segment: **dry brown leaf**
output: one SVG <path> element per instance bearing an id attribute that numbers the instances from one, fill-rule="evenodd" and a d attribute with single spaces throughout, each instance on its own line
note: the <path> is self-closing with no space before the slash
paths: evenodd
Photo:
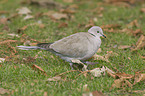
<path id="1" fill-rule="evenodd" d="M 46 72 L 40 67 L 34 64 L 32 65 L 32 69 L 36 70 L 34 69 L 36 69 L 41 72 L 46 76 L 48 76 Z"/>
<path id="2" fill-rule="evenodd" d="M 105 96 L 102 92 L 95 90 L 97 91 L 93 91 L 92 94 L 94 96 Z"/>
<path id="3" fill-rule="evenodd" d="M 17 13 L 13 13 L 15 14 L 12 14 L 7 18 L 10 19 L 14 18 L 20 15 Z"/>
<path id="4" fill-rule="evenodd" d="M 143 90 L 135 90 L 131 92 L 138 93 L 145 93 L 145 89 Z"/>
<path id="5" fill-rule="evenodd" d="M 1 10 L 0 13 L 1 14 L 9 13 L 10 12 Z"/>
<path id="6" fill-rule="evenodd" d="M 109 57 L 116 56 L 118 56 L 118 54 L 113 52 L 114 51 L 107 51 L 107 54 L 106 54 L 102 56 L 96 54 L 91 58 L 95 58 L 93 59 L 97 60 L 95 59 L 100 60 L 108 62 L 111 62 L 107 59 L 109 59 Z"/>
<path id="7" fill-rule="evenodd" d="M 140 11 L 143 13 L 145 13 L 145 8 L 141 8 Z"/>
<path id="8" fill-rule="evenodd" d="M 86 84 L 84 85 L 83 86 L 83 90 L 84 94 L 83 92 L 82 96 L 105 96 L 102 92 L 95 90 L 97 91 L 90 92 L 89 88 L 88 90 L 88 85 Z"/>
<path id="9" fill-rule="evenodd" d="M 130 79 L 134 77 L 135 76 L 131 74 L 121 73 L 116 73 L 115 75 L 119 77 L 120 78 Z"/>
<path id="10" fill-rule="evenodd" d="M 119 78 L 121 79 L 114 80 L 114 82 L 111 87 L 110 90 L 113 88 L 126 88 L 128 85 L 128 87 L 132 87 L 133 86 L 129 81 L 124 78 Z"/>
<path id="11" fill-rule="evenodd" d="M 68 15 L 63 13 L 59 13 L 54 11 L 49 11 L 45 13 L 43 13 L 44 16 L 48 16 L 55 20 L 66 19 L 68 19 Z"/>
<path id="12" fill-rule="evenodd" d="M 63 4 L 58 3 L 53 0 L 30 0 L 30 4 L 32 5 L 36 5 L 42 7 L 44 7 L 50 9 L 55 9 L 53 8 L 59 9 L 65 6 L 61 5 Z"/>
<path id="13" fill-rule="evenodd" d="M 142 30 L 140 29 L 136 29 L 135 31 L 131 31 L 131 32 L 133 35 L 134 36 L 140 35 L 143 34 Z"/>
<path id="14" fill-rule="evenodd" d="M 78 9 L 79 8 L 78 5 L 74 4 L 72 4 L 67 7 L 70 9 Z"/>
<path id="15" fill-rule="evenodd" d="M 143 35 L 142 34 L 136 43 L 135 49 L 131 49 L 132 51 L 136 51 L 137 50 L 145 47 L 145 36 Z"/>
<path id="16" fill-rule="evenodd" d="M 39 28 L 45 28 L 45 25 L 43 24 L 38 24 Z"/>
<path id="17" fill-rule="evenodd" d="M 141 56 L 142 59 L 145 59 L 145 56 Z"/>
<path id="18" fill-rule="evenodd" d="M 132 46 L 126 45 L 121 45 L 117 48 L 120 49 L 127 49 L 131 47 Z"/>
<path id="19" fill-rule="evenodd" d="M 34 18 L 34 16 L 28 14 L 28 16 L 27 14 L 24 18 L 24 20 L 26 20 Z"/>
<path id="20" fill-rule="evenodd" d="M 125 26 L 129 27 L 127 28 L 139 27 L 139 25 L 137 19 L 134 20 Z"/>
<path id="21" fill-rule="evenodd" d="M 60 9 L 61 14 L 62 13 L 73 14 L 76 12 L 74 9 L 70 9 L 69 8 L 65 9 Z"/>
<path id="22" fill-rule="evenodd" d="M 64 23 L 60 23 L 58 26 L 58 28 L 67 27 L 68 25 L 68 23 L 62 22 Z"/>
<path id="23" fill-rule="evenodd" d="M 104 2 L 109 3 L 115 3 L 120 2 L 124 2 L 132 4 L 136 3 L 135 2 L 135 0 L 104 0 Z"/>
<path id="24" fill-rule="evenodd" d="M 63 0 L 63 2 L 68 3 L 73 3 L 75 1 L 73 0 Z"/>
<path id="25" fill-rule="evenodd" d="M 47 94 L 49 93 L 45 92 L 44 92 L 43 96 L 49 96 Z"/>
<path id="26" fill-rule="evenodd" d="M 1 44 L 14 43 L 18 41 L 16 40 L 6 40 L 1 42 L 0 41 L 0 46 Z"/>
<path id="27" fill-rule="evenodd" d="M 100 27 L 104 29 L 115 28 L 113 29 L 117 28 L 120 28 L 122 26 L 118 24 L 109 24 L 107 25 L 103 25 Z"/>
<path id="28" fill-rule="evenodd" d="M 135 74 L 134 83 L 135 84 L 141 81 L 144 81 L 145 79 L 145 73 L 137 73 L 139 74 Z"/>
<path id="29" fill-rule="evenodd" d="M 115 79 L 116 79 L 116 75 L 112 73 L 107 71 L 107 74 Z"/>
<path id="30" fill-rule="evenodd" d="M 11 34 L 6 34 L 13 37 L 21 37 L 17 34 L 13 34 L 15 33 Z"/>
<path id="31" fill-rule="evenodd" d="M 28 14 L 32 12 L 26 7 L 21 7 L 23 8 L 19 8 L 17 9 L 18 13 L 18 14 L 23 15 L 24 14 Z"/>
<path id="32" fill-rule="evenodd" d="M 0 31 L 0 35 L 5 33 L 1 32 Z"/>
<path id="33" fill-rule="evenodd" d="M 9 93 L 8 89 L 0 88 L 0 95 L 7 94 L 5 93 L 9 94 Z"/>
<path id="34" fill-rule="evenodd" d="M 98 60 L 107 61 L 105 62 L 110 62 L 108 59 L 103 56 L 101 56 L 96 54 L 92 57 L 96 60 L 96 59 Z"/>
<path id="35" fill-rule="evenodd" d="M 51 18 L 57 20 L 64 19 L 68 19 L 68 18 L 67 14 L 59 13 L 55 13 L 51 15 Z"/>
<path id="36" fill-rule="evenodd" d="M 10 19 L 7 18 L 0 18 L 0 24 L 5 24 L 3 25 L 8 24 L 8 20 Z"/>
<path id="37" fill-rule="evenodd" d="M 23 27 L 18 29 L 17 32 L 18 33 L 22 33 L 22 31 L 26 30 L 28 26 L 26 25 L 27 26 L 23 26 Z"/>
<path id="38" fill-rule="evenodd" d="M 125 2 L 117 2 L 112 4 L 116 6 L 126 7 L 129 8 L 127 7 L 131 7 L 131 5 Z"/>

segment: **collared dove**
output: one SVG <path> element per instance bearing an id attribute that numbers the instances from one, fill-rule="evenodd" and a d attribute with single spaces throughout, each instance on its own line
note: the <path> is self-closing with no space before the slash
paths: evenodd
<path id="1" fill-rule="evenodd" d="M 95 26 L 91 27 L 88 31 L 89 32 L 83 32 L 77 33 L 61 39 L 57 41 L 56 41 L 53 43 L 40 43 L 36 46 L 16 46 L 23 50 L 40 49 L 47 50 L 59 56 L 63 59 L 70 63 L 71 68 L 73 69 L 72 65 L 73 65 L 72 59 L 73 60 L 77 60 L 84 61 L 90 58 L 96 53 L 99 48 L 101 44 L 101 41 L 100 36 L 102 36 L 106 38 L 106 35 L 105 37 L 101 28 L 97 26 Z"/>

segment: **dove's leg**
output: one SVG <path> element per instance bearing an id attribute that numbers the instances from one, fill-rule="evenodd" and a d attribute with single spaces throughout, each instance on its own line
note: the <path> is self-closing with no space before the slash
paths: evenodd
<path id="1" fill-rule="evenodd" d="M 73 63 L 69 63 L 72 70 L 74 70 L 73 65 Z"/>

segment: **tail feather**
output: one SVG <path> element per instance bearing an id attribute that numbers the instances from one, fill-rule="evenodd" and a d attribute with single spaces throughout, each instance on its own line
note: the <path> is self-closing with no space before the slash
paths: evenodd
<path id="1" fill-rule="evenodd" d="M 53 43 L 41 43 L 37 44 L 38 47 L 43 48 L 47 50 L 49 50 L 49 46 Z"/>
<path id="2" fill-rule="evenodd" d="M 44 49 L 37 46 L 16 46 L 20 49 L 23 50 L 33 50 L 40 49 Z"/>
<path id="3" fill-rule="evenodd" d="M 36 45 L 38 46 L 17 46 L 19 49 L 24 50 L 34 50 L 38 49 L 49 50 L 49 46 L 53 43 L 40 43 L 38 44 Z"/>

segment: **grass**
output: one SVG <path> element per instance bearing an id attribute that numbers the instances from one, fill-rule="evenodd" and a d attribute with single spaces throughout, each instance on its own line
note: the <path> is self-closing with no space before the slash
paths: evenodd
<path id="1" fill-rule="evenodd" d="M 83 86 L 87 83 L 89 91 L 94 91 L 96 90 L 101 91 L 109 96 L 123 95 L 128 96 L 129 95 L 140 96 L 144 95 L 141 93 L 131 94 L 127 91 L 136 90 L 141 90 L 145 89 L 145 83 L 141 82 L 131 88 L 127 88 L 123 93 L 118 89 L 114 89 L 110 91 L 109 90 L 114 80 L 113 78 L 107 76 L 91 79 L 91 75 L 86 77 L 82 75 L 77 78 L 73 78 L 80 73 L 76 72 L 72 72 L 65 75 L 67 77 L 67 81 L 47 82 L 47 79 L 61 73 L 71 70 L 69 63 L 62 60 L 58 57 L 49 52 L 37 50 L 29 51 L 24 51 L 16 49 L 19 53 L 15 54 L 19 57 L 13 57 L 3 63 L 0 63 L 1 67 L 0 68 L 0 87 L 11 90 L 11 96 L 42 96 L 46 92 L 51 96 L 81 96 L 83 92 Z M 30 37 L 37 40 L 41 42 L 53 42 L 62 38 L 78 32 L 86 31 L 89 30 L 83 27 L 78 27 L 78 24 L 88 24 L 89 20 L 97 16 L 98 21 L 94 24 L 98 26 L 110 24 L 120 24 L 124 29 L 127 24 L 135 19 L 137 19 L 140 26 L 140 29 L 144 30 L 145 25 L 144 20 L 145 15 L 140 12 L 140 8 L 142 8 L 141 4 L 137 4 L 134 6 L 128 8 L 119 6 L 107 5 L 101 5 L 104 7 L 103 16 L 102 18 L 98 17 L 97 9 L 94 13 L 90 11 L 100 6 L 98 4 L 99 0 L 95 0 L 89 1 L 74 1 L 74 4 L 78 4 L 79 7 L 74 15 L 75 19 L 69 20 L 60 20 L 60 22 L 67 22 L 69 27 L 58 28 L 59 22 L 54 22 L 49 18 L 45 16 L 35 19 L 27 20 L 23 20 L 23 16 L 19 16 L 12 19 L 8 25 L 9 31 L 2 30 L 5 25 L 0 25 L 0 32 L 4 32 L 0 37 L 0 41 L 7 40 L 7 39 L 16 40 L 20 41 L 20 38 L 8 36 L 7 34 L 13 33 L 18 34 L 17 30 L 22 27 L 36 22 L 41 19 L 44 25 L 45 24 L 45 28 L 41 29 L 37 26 L 30 26 L 22 32 Z M 124 33 L 115 33 L 103 32 L 107 35 L 107 39 L 102 39 L 102 46 L 101 44 L 102 51 L 100 55 L 106 54 L 106 51 L 111 51 L 115 52 L 120 55 L 109 58 L 112 64 L 103 61 L 99 61 L 98 60 L 99 64 L 94 66 L 90 66 L 90 68 L 94 68 L 99 67 L 104 65 L 111 69 L 115 67 L 121 72 L 130 73 L 128 74 L 133 74 L 137 71 L 143 70 L 145 68 L 144 62 L 137 53 L 143 55 L 145 52 L 143 49 L 136 52 L 131 52 L 129 49 L 125 50 L 121 50 L 112 47 L 115 45 L 130 45 L 135 44 L 139 37 L 135 37 Z M 0 10 L 4 10 L 10 12 L 7 14 L 0 14 L 0 17 L 9 17 L 11 14 L 16 13 L 16 9 L 25 6 L 32 10 L 32 16 L 39 12 L 46 12 L 50 10 L 46 8 L 28 5 L 22 5 L 19 0 L 2 0 L 1 2 Z M 5 45 L 0 45 L 0 58 L 4 58 L 10 55 L 11 50 Z M 45 70 L 48 76 L 43 75 L 32 69 L 31 66 L 35 64 Z M 37 55 L 42 58 L 37 58 L 34 62 L 26 61 L 22 58 L 33 57 L 33 58 Z M 11 46 L 16 47 L 17 45 L 21 45 L 24 43 L 18 42 L 16 43 L 12 43 Z M 67 3 L 65 3 L 61 0 L 57 0 L 65 5 L 70 5 Z M 128 57 L 132 58 L 129 61 Z M 19 34 L 20 36 L 23 34 Z"/>

